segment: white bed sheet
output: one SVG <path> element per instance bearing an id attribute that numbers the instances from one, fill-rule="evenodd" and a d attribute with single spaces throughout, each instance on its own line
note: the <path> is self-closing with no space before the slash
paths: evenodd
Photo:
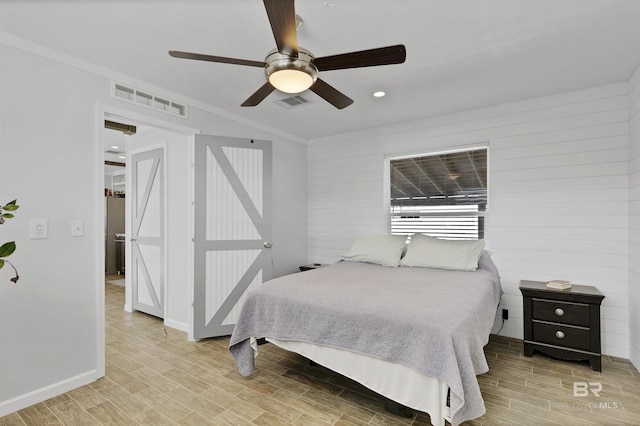
<path id="1" fill-rule="evenodd" d="M 362 354 L 331 347 L 296 341 L 289 341 L 267 338 L 266 340 L 286 350 L 297 353 L 313 361 L 362 384 L 368 388 L 396 402 L 416 410 L 430 414 L 432 426 L 444 426 L 445 419 L 449 420 L 449 409 L 446 404 L 447 400 L 448 385 L 439 379 L 424 375 L 409 367 Z M 257 344 L 253 344 L 254 351 L 257 356 Z"/>

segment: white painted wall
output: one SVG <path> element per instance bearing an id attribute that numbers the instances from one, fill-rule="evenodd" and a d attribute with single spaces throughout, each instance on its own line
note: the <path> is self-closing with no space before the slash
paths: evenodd
<path id="1" fill-rule="evenodd" d="M 632 76 L 629 82 L 629 199 L 629 303 L 630 321 L 629 325 L 630 331 L 630 359 L 640 371 L 640 66 Z"/>
<path id="2" fill-rule="evenodd" d="M 0 410 L 0 414 L 33 399 L 31 393 L 42 390 L 42 396 L 49 394 L 46 386 L 71 387 L 97 379 L 96 290 L 96 244 L 102 242 L 103 226 L 100 222 L 100 235 L 96 234 L 96 193 L 101 184 L 97 182 L 95 132 L 95 101 L 104 87 L 99 77 L 35 57 L 0 44 L 1 69 L 0 92 L 0 200 L 18 198 L 20 208 L 11 223 L 5 223 L 0 231 L 0 240 L 15 240 L 18 248 L 12 259 L 19 269 L 21 278 L 17 286 L 9 282 L 9 270 L 0 269 Z M 39 240 L 28 239 L 30 218 L 47 218 L 50 238 Z M 84 237 L 70 237 L 70 220 L 84 220 Z"/>
<path id="3" fill-rule="evenodd" d="M 308 152 L 309 261 L 332 262 L 359 236 L 386 232 L 385 213 L 383 207 L 383 159 L 386 155 L 428 152 L 489 142 L 489 208 L 486 223 L 486 239 L 501 273 L 504 292 L 502 307 L 509 309 L 510 316 L 501 334 L 522 338 L 522 299 L 518 287 L 520 279 L 545 280 L 558 278 L 596 287 L 606 295 L 602 309 L 603 353 L 627 358 L 629 354 L 628 271 L 628 86 L 625 82 L 601 87 L 533 99 L 476 110 L 310 141 Z"/>
<path id="4" fill-rule="evenodd" d="M 20 206 L 16 218 L 1 226 L 0 241 L 16 241 L 18 249 L 11 259 L 19 268 L 21 279 L 17 286 L 9 282 L 10 275 L 7 269 L 0 270 L 0 416 L 40 401 L 96 379 L 101 375 L 99 360 L 104 347 L 97 332 L 101 311 L 101 276 L 103 272 L 103 172 L 100 160 L 99 136 L 102 120 L 96 111 L 100 108 L 122 110 L 196 129 L 204 133 L 273 140 L 274 151 L 274 271 L 280 275 L 296 271 L 297 266 L 306 262 L 306 178 L 305 174 L 306 146 L 278 132 L 230 119 L 200 105 L 191 107 L 188 121 L 109 97 L 111 78 L 175 99 L 175 95 L 162 90 L 32 44 L 0 40 L 0 200 L 18 199 Z M 45 240 L 29 240 L 28 235 L 29 218 L 49 218 L 49 238 Z M 71 238 L 70 231 L 71 220 L 83 220 L 85 236 Z M 176 313 L 176 321 L 182 321 L 185 315 Z"/>

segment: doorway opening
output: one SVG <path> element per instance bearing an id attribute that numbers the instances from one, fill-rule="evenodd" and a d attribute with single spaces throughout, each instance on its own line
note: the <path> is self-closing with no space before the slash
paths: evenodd
<path id="1" fill-rule="evenodd" d="M 105 281 L 116 285 L 125 286 L 125 265 L 126 241 L 125 237 L 126 219 L 125 199 L 126 195 L 126 156 L 129 136 L 136 133 L 136 126 L 109 120 L 104 120 L 104 128 L 102 133 L 104 157 L 105 233 L 104 232 L 105 246 Z"/>
<path id="2" fill-rule="evenodd" d="M 105 305 L 105 248 L 107 240 L 105 229 L 106 205 L 104 192 L 110 179 L 106 172 L 108 166 L 115 167 L 125 176 L 120 186 L 124 188 L 125 212 L 125 241 L 123 245 L 125 253 L 124 272 L 125 298 L 123 309 L 128 312 L 133 312 L 131 300 L 131 256 L 128 256 L 131 231 L 131 221 L 128 217 L 131 208 L 126 204 L 132 200 L 128 193 L 131 168 L 131 155 L 145 149 L 125 145 L 125 153 L 118 153 L 115 159 L 108 157 L 106 151 L 113 148 L 106 141 L 108 132 L 116 132 L 120 139 L 129 139 L 129 142 L 143 131 L 163 133 L 162 137 L 156 139 L 156 145 L 171 146 L 174 151 L 169 159 L 170 174 L 183 176 L 178 180 L 169 179 L 168 194 L 178 193 L 178 199 L 174 200 L 170 196 L 167 202 L 179 205 L 190 205 L 192 197 L 192 182 L 191 169 L 193 136 L 198 133 L 196 129 L 152 118 L 145 115 L 106 105 L 98 105 L 95 125 L 96 131 L 96 180 L 98 184 L 96 188 L 96 206 L 95 229 L 96 235 L 104 234 L 105 238 L 96 240 L 96 299 L 96 335 L 97 377 L 104 377 L 106 368 Z M 188 302 L 191 296 L 188 285 L 193 279 L 191 264 L 192 249 L 190 245 L 192 236 L 192 209 L 185 209 L 180 211 L 186 220 L 175 220 L 180 226 L 177 230 L 179 237 L 185 240 L 177 244 L 179 253 L 171 263 L 176 266 L 168 271 L 180 274 L 180 280 L 168 276 L 168 281 L 173 281 L 184 287 L 175 290 L 175 295 L 169 293 L 167 305 L 168 316 L 164 316 L 164 325 L 186 332 L 191 325 L 189 321 Z M 109 129 L 105 128 L 105 120 L 126 128 Z M 133 130 L 131 126 L 135 126 L 135 134 L 124 135 L 124 132 Z M 114 195 L 113 180 L 110 195 Z M 176 232 L 170 226 L 169 233 Z M 144 148 L 150 149 L 158 146 L 148 146 Z M 111 164 L 111 161 L 121 164 Z"/>

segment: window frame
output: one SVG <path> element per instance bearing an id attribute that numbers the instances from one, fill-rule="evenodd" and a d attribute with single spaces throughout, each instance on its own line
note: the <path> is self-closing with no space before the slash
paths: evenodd
<path id="1" fill-rule="evenodd" d="M 459 146 L 454 148 L 425 151 L 401 154 L 388 154 L 384 155 L 384 164 L 383 171 L 384 175 L 383 200 L 383 204 L 385 225 L 387 233 L 391 233 L 392 229 L 391 192 L 391 161 L 413 158 L 450 154 L 480 150 L 486 150 L 486 198 L 487 200 L 485 210 L 481 211 L 466 213 L 461 213 L 455 216 L 463 216 L 484 217 L 483 238 L 486 238 L 487 230 L 487 217 L 489 212 L 490 206 L 490 142 L 486 142 L 465 146 Z M 433 214 L 424 216 L 447 216 L 441 213 L 435 213 Z"/>

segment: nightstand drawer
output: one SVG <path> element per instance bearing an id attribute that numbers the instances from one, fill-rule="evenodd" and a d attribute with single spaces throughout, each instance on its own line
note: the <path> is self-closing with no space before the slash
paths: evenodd
<path id="1" fill-rule="evenodd" d="M 564 347 L 589 351 L 591 350 L 590 330 L 586 328 L 571 327 L 555 324 L 543 322 L 533 321 L 533 340 L 536 341 Z"/>
<path id="2" fill-rule="evenodd" d="M 580 303 L 572 303 L 532 298 L 532 318 L 534 319 L 566 324 L 589 327 L 589 305 Z"/>

